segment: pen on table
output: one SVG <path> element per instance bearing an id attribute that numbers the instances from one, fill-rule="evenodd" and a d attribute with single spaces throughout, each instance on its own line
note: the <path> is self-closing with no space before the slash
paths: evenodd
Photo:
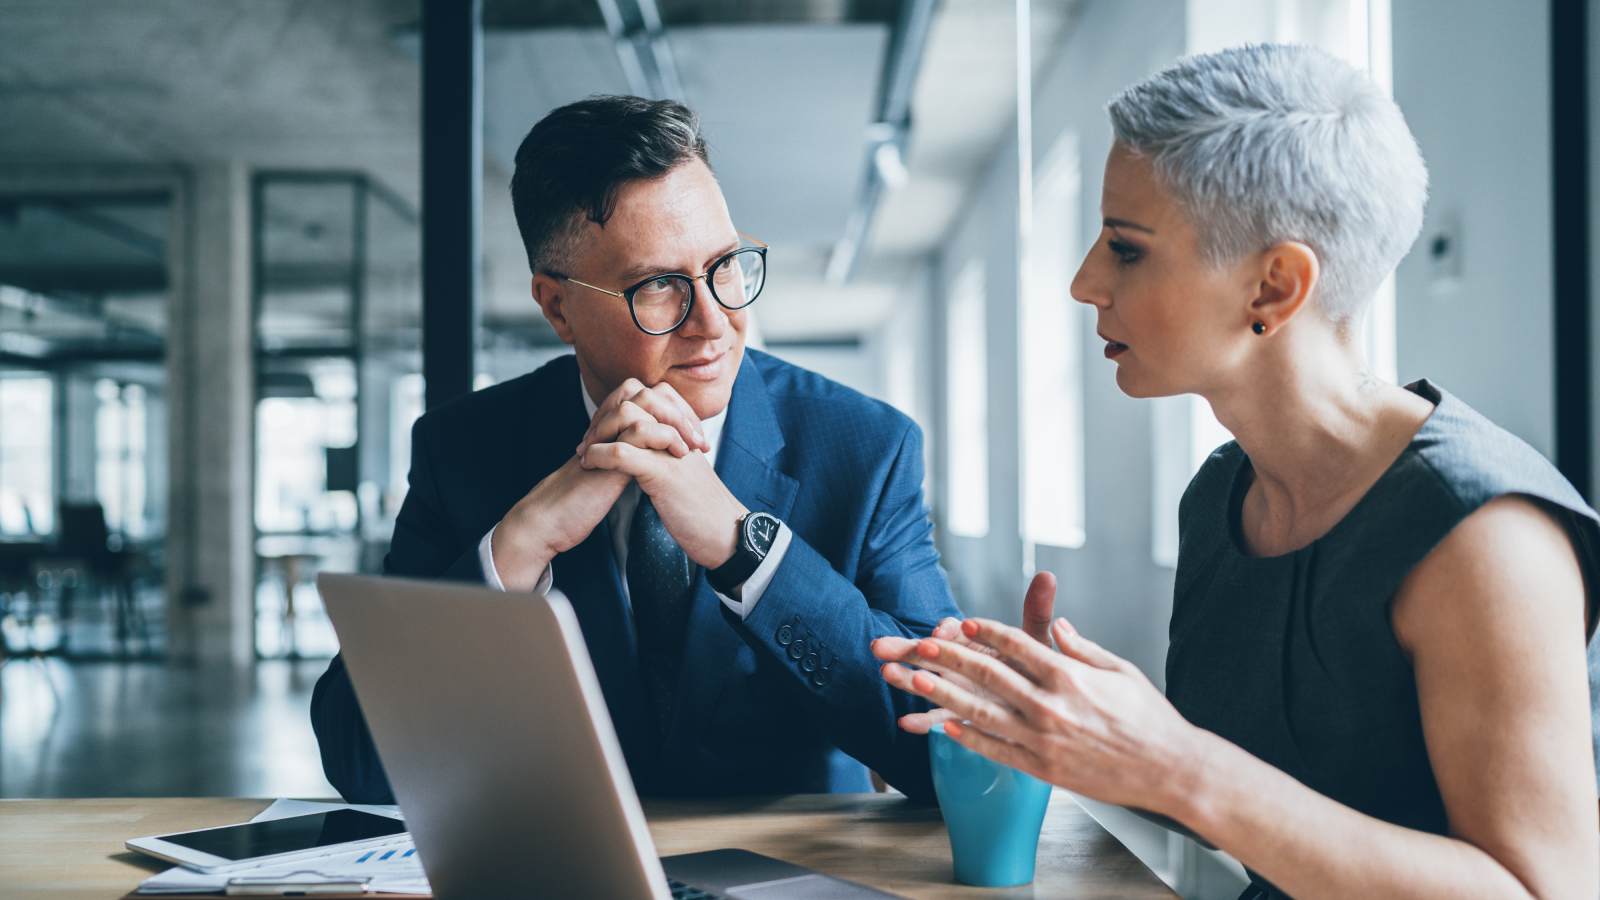
<path id="1" fill-rule="evenodd" d="M 331 894 L 363 894 L 368 892 L 370 878 L 328 880 L 321 876 L 299 880 L 289 877 L 238 877 L 227 881 L 225 894 L 229 896 L 299 896 Z"/>

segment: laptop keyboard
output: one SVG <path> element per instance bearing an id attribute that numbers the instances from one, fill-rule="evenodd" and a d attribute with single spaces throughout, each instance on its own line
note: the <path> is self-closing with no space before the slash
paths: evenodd
<path id="1" fill-rule="evenodd" d="M 668 878 L 672 900 L 719 900 L 722 895 L 701 890 L 679 881 Z"/>

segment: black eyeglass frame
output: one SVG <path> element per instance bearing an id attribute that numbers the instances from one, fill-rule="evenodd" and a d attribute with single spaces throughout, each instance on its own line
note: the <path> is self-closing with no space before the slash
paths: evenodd
<path id="1" fill-rule="evenodd" d="M 696 293 L 693 282 L 703 281 L 716 302 L 724 308 L 733 311 L 746 308 L 755 302 L 765 285 L 767 256 L 770 245 L 759 239 L 741 232 L 739 238 L 751 242 L 755 246 L 741 246 L 718 258 L 701 274 L 693 276 L 677 272 L 667 272 L 650 275 L 621 291 L 616 291 L 586 282 L 553 270 L 547 270 L 552 277 L 622 299 L 627 303 L 633 323 L 644 333 L 654 336 L 669 334 L 681 327 L 692 314 Z M 688 299 L 679 318 L 671 327 L 658 331 L 645 327 L 640 320 L 634 302 L 634 295 L 646 285 L 663 277 L 688 282 Z M 737 306 L 726 303 L 717 293 L 712 274 L 740 254 L 756 252 L 762 261 L 762 282 L 750 297 Z"/>

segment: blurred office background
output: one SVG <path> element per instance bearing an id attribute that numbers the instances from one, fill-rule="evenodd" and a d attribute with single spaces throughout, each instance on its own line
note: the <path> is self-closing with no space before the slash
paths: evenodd
<path id="1" fill-rule="evenodd" d="M 1363 336 L 1378 371 L 1401 381 L 1430 376 L 1542 450 L 1586 490 L 1594 482 L 1589 181 L 1600 21 L 1580 0 L 1463 3 L 1436 0 L 482 0 L 480 31 L 456 28 L 473 4 L 431 1 L 0 0 L 0 796 L 329 795 L 307 717 L 310 687 L 337 646 L 312 582 L 317 571 L 377 571 L 405 488 L 410 423 L 436 397 L 514 377 L 565 351 L 533 305 L 507 192 L 514 150 L 528 127 L 551 108 L 596 92 L 676 96 L 699 110 L 737 226 L 772 243 L 770 282 L 754 316 L 766 349 L 906 409 L 928 433 L 928 492 L 945 561 L 965 610 L 1014 620 L 1032 570 L 1060 575 L 1059 612 L 1162 683 L 1180 492 L 1205 453 L 1227 438 L 1203 404 L 1184 398 L 1142 403 L 1119 394 L 1087 310 L 1069 300 L 1066 286 L 1098 228 L 1099 179 L 1110 136 L 1102 106 L 1115 91 L 1186 53 L 1263 39 L 1313 42 L 1365 68 L 1399 100 L 1432 170 L 1432 195 L 1423 236 L 1381 298 Z M 1119 836 L 1187 896 L 1233 895 L 1228 863 L 1115 810 L 1094 808 Z M 457 114 L 474 88 L 481 94 L 481 144 Z"/>

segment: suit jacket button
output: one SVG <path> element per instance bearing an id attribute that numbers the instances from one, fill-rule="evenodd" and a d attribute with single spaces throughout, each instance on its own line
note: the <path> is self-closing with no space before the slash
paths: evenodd
<path id="1" fill-rule="evenodd" d="M 793 640 L 793 628 L 786 624 L 779 627 L 775 635 L 777 642 L 782 646 L 789 646 Z"/>
<path id="2" fill-rule="evenodd" d="M 808 673 L 816 671 L 819 666 L 819 655 L 814 652 L 807 655 L 801 663 L 802 670 Z"/>
<path id="3" fill-rule="evenodd" d="M 788 647 L 788 654 L 791 659 L 799 661 L 806 652 L 804 639 L 795 639 Z"/>
<path id="4" fill-rule="evenodd" d="M 821 669 L 812 674 L 811 678 L 813 685 L 820 688 L 826 686 L 831 679 L 831 671 L 828 669 Z"/>

